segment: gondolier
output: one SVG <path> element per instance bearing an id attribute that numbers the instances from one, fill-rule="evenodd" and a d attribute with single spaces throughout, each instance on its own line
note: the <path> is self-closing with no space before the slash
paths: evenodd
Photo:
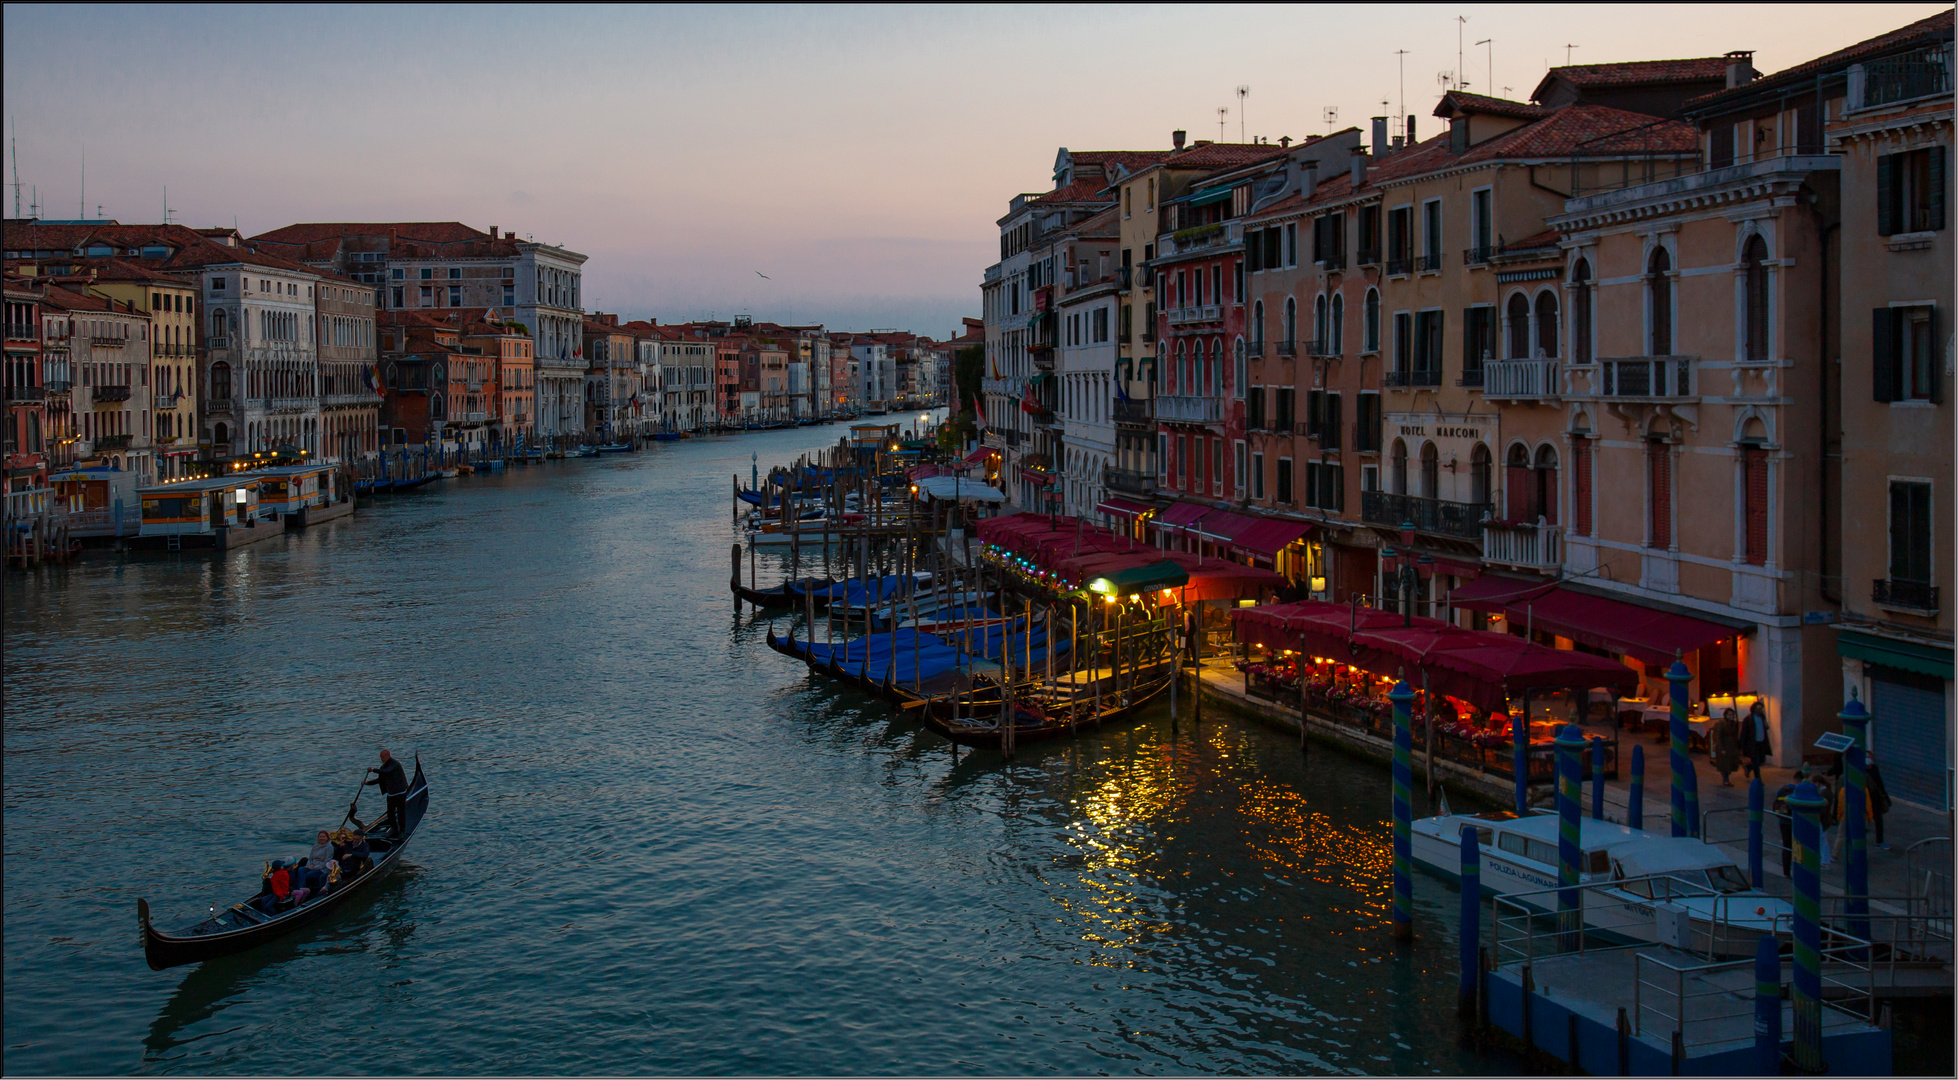
<path id="1" fill-rule="evenodd" d="M 403 811 L 408 787 L 404 771 L 399 762 L 394 760 L 388 750 L 384 749 L 380 751 L 381 766 L 367 770 L 376 774 L 374 779 L 365 781 L 363 786 L 378 785 L 386 800 L 386 819 L 393 836 L 399 837 L 403 835 Z"/>

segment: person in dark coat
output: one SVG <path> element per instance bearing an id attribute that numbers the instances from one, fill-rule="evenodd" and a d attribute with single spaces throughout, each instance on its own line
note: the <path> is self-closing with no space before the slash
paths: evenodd
<path id="1" fill-rule="evenodd" d="M 1763 703 L 1756 699 L 1741 724 L 1740 745 L 1743 779 L 1758 779 L 1761 775 L 1760 770 L 1770 752 L 1770 729 Z"/>
<path id="2" fill-rule="evenodd" d="M 407 781 L 401 764 L 393 758 L 388 750 L 384 749 L 380 751 L 381 766 L 367 770 L 376 774 L 374 778 L 364 782 L 363 786 L 377 785 L 386 798 L 386 816 L 393 836 L 398 842 L 405 834 L 405 798 L 407 790 Z"/>

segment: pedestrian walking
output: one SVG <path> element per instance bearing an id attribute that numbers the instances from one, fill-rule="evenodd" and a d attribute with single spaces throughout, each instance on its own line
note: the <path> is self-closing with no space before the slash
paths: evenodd
<path id="1" fill-rule="evenodd" d="M 1748 715 L 1743 721 L 1740 739 L 1740 751 L 1744 764 L 1743 775 L 1745 779 L 1758 779 L 1761 775 L 1761 768 L 1770 752 L 1770 730 L 1763 703 L 1757 699 L 1751 706 Z"/>
<path id="2" fill-rule="evenodd" d="M 1742 758 L 1741 741 L 1742 726 L 1734 709 L 1727 707 L 1712 727 L 1710 745 L 1712 764 L 1722 777 L 1722 786 L 1732 787 L 1731 774 L 1740 767 Z"/>

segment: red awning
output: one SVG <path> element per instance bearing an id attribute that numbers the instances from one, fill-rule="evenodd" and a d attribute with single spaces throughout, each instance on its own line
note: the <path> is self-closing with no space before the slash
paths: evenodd
<path id="1" fill-rule="evenodd" d="M 999 455 L 997 450 L 982 447 L 968 454 L 963 460 L 963 464 L 969 465 L 981 463 L 989 457 L 995 457 Z"/>
<path id="2" fill-rule="evenodd" d="M 1645 607 L 1633 602 L 1584 593 L 1555 583 L 1533 583 L 1507 578 L 1485 577 L 1452 591 L 1451 605 L 1476 611 L 1497 612 L 1534 629 L 1541 629 L 1594 647 L 1611 650 L 1650 663 L 1666 664 L 1681 652 L 1694 650 L 1743 632 L 1731 626 Z"/>
<path id="3" fill-rule="evenodd" d="M 1259 519 L 1223 510 L 1215 510 L 1193 522 L 1190 530 L 1209 540 L 1222 543 L 1229 543 L 1258 524 Z"/>
<path id="4" fill-rule="evenodd" d="M 1179 528 L 1207 514 L 1216 512 L 1216 508 L 1201 504 L 1178 502 L 1170 506 L 1156 522 L 1158 528 Z"/>
<path id="5" fill-rule="evenodd" d="M 1189 581 L 1186 586 L 1173 590 L 1175 602 L 1186 603 L 1202 600 L 1235 599 L 1257 599 L 1263 589 L 1280 589 L 1289 583 L 1273 571 L 1210 560 L 1201 569 L 1188 569 Z"/>
<path id="6" fill-rule="evenodd" d="M 1438 573 L 1445 573 L 1466 580 L 1473 580 L 1479 578 L 1482 573 L 1482 567 L 1478 564 L 1443 558 L 1435 558 L 1434 563 L 1434 570 Z"/>
<path id="7" fill-rule="evenodd" d="M 1117 497 L 1112 497 L 1098 504 L 1096 508 L 1098 512 L 1127 516 L 1132 518 L 1157 509 L 1152 506 Z"/>
<path id="8" fill-rule="evenodd" d="M 1312 528 L 1312 523 L 1285 519 L 1257 519 L 1252 526 L 1239 534 L 1233 542 L 1233 549 L 1239 553 L 1273 559 L 1277 552 L 1306 535 Z"/>

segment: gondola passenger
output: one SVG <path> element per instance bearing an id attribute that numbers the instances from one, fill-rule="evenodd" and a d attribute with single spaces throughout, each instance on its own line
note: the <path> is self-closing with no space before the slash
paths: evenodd
<path id="1" fill-rule="evenodd" d="M 371 863 L 371 853 L 363 833 L 356 829 L 345 844 L 339 846 L 337 856 L 343 877 L 348 878 L 358 877 Z"/>
<path id="2" fill-rule="evenodd" d="M 334 858 L 334 849 L 328 830 L 319 830 L 316 835 L 316 844 L 310 851 L 306 862 L 294 871 L 293 887 L 309 890 L 311 895 L 317 895 L 324 890 L 327 880 L 327 866 Z"/>
<path id="3" fill-rule="evenodd" d="M 277 860 L 271 866 L 265 877 L 260 895 L 255 899 L 254 904 L 263 914 L 274 915 L 290 900 L 292 893 L 290 874 L 284 860 Z"/>

